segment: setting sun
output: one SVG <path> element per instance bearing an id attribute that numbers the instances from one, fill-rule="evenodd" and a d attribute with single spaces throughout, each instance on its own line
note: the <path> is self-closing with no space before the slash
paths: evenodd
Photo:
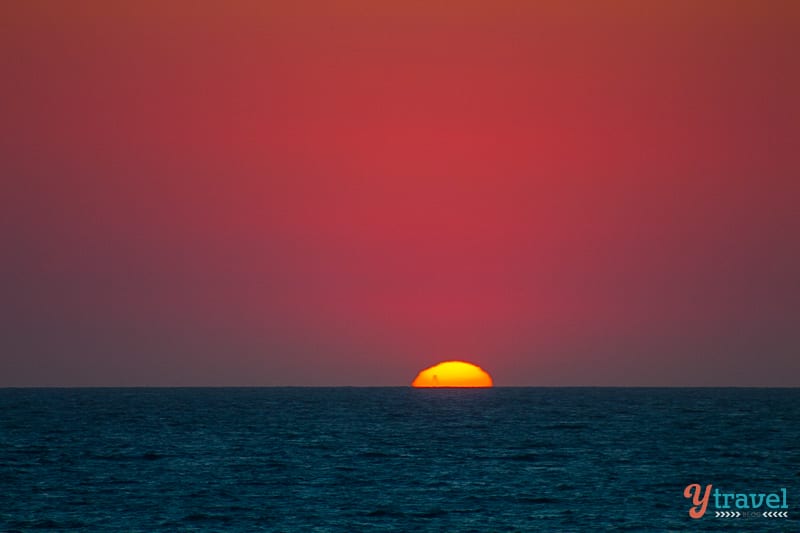
<path id="1" fill-rule="evenodd" d="M 491 376 L 479 366 L 469 363 L 461 361 L 446 361 L 420 371 L 412 383 L 412 387 L 422 388 L 441 387 L 493 387 L 493 382 Z"/>

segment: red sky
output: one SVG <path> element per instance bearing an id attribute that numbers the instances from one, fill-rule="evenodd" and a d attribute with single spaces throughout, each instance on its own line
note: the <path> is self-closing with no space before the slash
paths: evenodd
<path id="1" fill-rule="evenodd" d="M 467 359 L 487 369 L 499 385 L 800 385 L 800 97 L 800 8 L 797 2 L 533 2 L 333 2 L 3 2 L 0 10 L 0 385 L 408 385 L 419 370 L 445 359 Z"/>

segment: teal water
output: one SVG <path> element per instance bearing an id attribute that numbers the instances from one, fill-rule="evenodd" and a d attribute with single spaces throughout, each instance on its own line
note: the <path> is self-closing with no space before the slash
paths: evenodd
<path id="1" fill-rule="evenodd" d="M 477 390 L 419 390 L 404 388 L 245 388 L 234 389 L 0 389 L 0 530 L 177 531 L 444 531 L 713 530 L 800 531 L 800 389 L 683 389 L 501 388 Z M 773 492 L 787 488 L 788 518 L 766 518 L 759 512 L 745 518 L 717 518 L 711 505 L 702 519 L 691 520 L 683 490 L 690 483 L 710 484 L 726 492 Z"/>

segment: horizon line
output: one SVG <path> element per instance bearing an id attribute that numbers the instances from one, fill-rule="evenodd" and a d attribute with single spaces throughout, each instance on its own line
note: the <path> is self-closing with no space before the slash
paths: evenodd
<path id="1" fill-rule="evenodd" d="M 61 389 L 286 389 L 290 388 L 297 389 L 325 388 L 356 389 L 400 388 L 419 390 L 420 388 L 414 387 L 410 385 L 18 385 L 0 386 L 0 390 Z M 551 389 L 799 389 L 800 385 L 495 385 L 491 387 L 428 387 L 423 389 L 515 389 L 528 388 Z"/>

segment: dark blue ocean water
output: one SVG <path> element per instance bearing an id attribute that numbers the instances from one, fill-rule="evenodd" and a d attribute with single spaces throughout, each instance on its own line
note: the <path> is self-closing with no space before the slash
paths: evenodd
<path id="1" fill-rule="evenodd" d="M 800 389 L 588 389 L 499 388 L 482 390 L 386 388 L 255 388 L 245 389 L 0 389 L 0 530 L 89 530 L 126 531 L 184 530 L 245 531 L 506 531 L 627 529 L 800 531 Z M 774 492 L 787 488 L 790 518 L 716 518 L 712 506 L 701 520 L 690 519 L 683 489 L 688 483 L 710 484 L 726 492 Z"/>

